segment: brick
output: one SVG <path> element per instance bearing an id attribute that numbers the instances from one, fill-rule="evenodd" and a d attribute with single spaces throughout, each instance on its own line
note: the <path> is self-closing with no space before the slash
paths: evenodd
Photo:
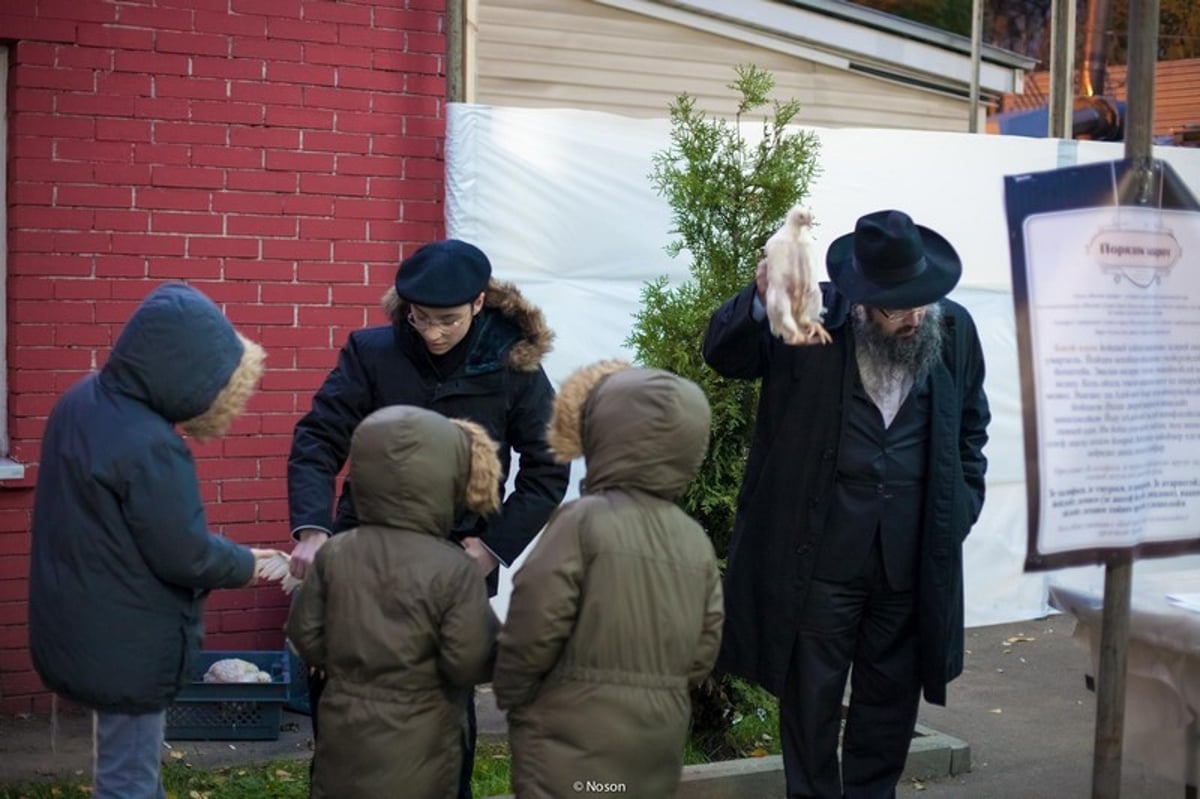
<path id="1" fill-rule="evenodd" d="M 58 201 L 60 205 L 74 205 L 86 208 L 133 208 L 133 188 L 121 188 L 114 186 L 59 186 Z"/>
<path id="2" fill-rule="evenodd" d="M 398 263 L 400 259 L 400 247 L 394 242 L 347 241 L 340 240 L 334 242 L 334 261 L 343 262 L 383 262 Z M 301 279 L 311 279 L 306 276 Z"/>
<path id="3" fill-rule="evenodd" d="M 300 304 L 317 305 L 327 305 L 330 301 L 330 287 L 321 285 L 289 284 L 263 284 L 261 294 L 261 299 L 264 304 L 277 304 L 296 305 Z"/>
<path id="4" fill-rule="evenodd" d="M 147 276 L 157 280 L 173 279 L 192 280 L 218 280 L 222 277 L 223 269 L 223 262 L 218 258 L 205 258 L 198 255 L 190 255 L 186 257 L 164 258 L 152 258 L 148 260 Z"/>
<path id="5" fill-rule="evenodd" d="M 267 259 L 261 259 L 254 261 L 233 260 L 226 263 L 224 273 L 225 279 L 234 281 L 239 280 L 248 280 L 258 283 L 265 282 L 294 280 L 295 274 L 295 268 L 293 262 Z M 276 240 L 266 239 L 264 243 L 264 249 L 267 242 Z"/>
<path id="6" fill-rule="evenodd" d="M 223 187 L 225 180 L 225 174 L 223 170 L 197 167 L 189 168 L 169 166 L 154 166 L 151 181 L 152 185 L 161 187 L 168 186 L 191 188 L 204 188 L 215 189 Z"/>
<path id="7" fill-rule="evenodd" d="M 432 11 L 427 12 L 394 8 L 395 4 L 388 3 L 374 10 L 373 21 L 377 28 L 389 28 L 408 31 L 416 31 L 437 32 L 440 27 L 440 14 Z"/>
<path id="8" fill-rule="evenodd" d="M 156 76 L 155 83 L 156 96 L 166 98 L 175 97 L 193 99 L 216 99 L 225 100 L 228 96 L 228 81 L 221 79 L 213 79 L 190 77 L 175 77 L 168 75 Z"/>
<path id="9" fill-rule="evenodd" d="M 94 141 L 89 142 L 75 139 L 64 139 L 56 143 L 56 150 L 57 160 L 64 161 L 89 161 L 132 162 L 132 147 L 129 142 L 119 141 L 110 141 L 106 142 Z"/>
<path id="10" fill-rule="evenodd" d="M 231 437 L 222 439 L 221 446 L 222 454 L 226 457 L 260 456 L 273 457 L 286 457 L 290 450 L 291 436 L 278 435 L 280 436 Z M 267 385 L 268 377 L 272 375 L 276 376 L 294 374 L 286 372 L 273 372 L 268 370 L 264 375 L 262 391 L 275 391 L 276 387 Z M 279 497 L 281 493 L 273 493 L 268 496 Z"/>
<path id="11" fill-rule="evenodd" d="M 50 347 L 55 345 L 55 325 L 21 325 L 8 332 L 9 344 L 15 347 Z M 26 385 L 20 386 L 20 393 L 37 391 L 39 387 L 28 385 L 34 381 L 27 381 Z M 53 391 L 53 381 L 52 376 L 47 376 L 47 385 L 40 386 L 41 390 Z M 9 388 L 13 393 L 17 393 L 17 387 L 10 384 Z"/>
<path id="12" fill-rule="evenodd" d="M 304 50 L 305 62 L 311 64 L 326 64 L 338 66 L 339 85 L 345 85 L 342 80 L 347 68 L 354 67 L 369 68 L 371 64 L 371 52 L 367 49 L 342 45 L 318 44 L 306 44 Z"/>
<path id="13" fill-rule="evenodd" d="M 32 40 L 46 42 L 74 42 L 76 38 L 76 24 L 70 21 L 41 18 L 8 16 L 4 20 L 4 37 L 9 40 Z"/>
<path id="14" fill-rule="evenodd" d="M 379 70 L 401 72 L 415 74 L 440 74 L 443 70 L 443 58 L 435 54 L 420 54 L 383 50 L 373 51 L 372 68 Z"/>
<path id="15" fill-rule="evenodd" d="M 328 239 L 336 241 L 348 239 L 364 239 L 366 234 L 366 222 L 362 220 L 335 218 L 331 219 L 311 218 L 305 218 L 300 220 L 300 239 Z"/>
<path id="16" fill-rule="evenodd" d="M 264 59 L 269 63 L 273 62 L 288 61 L 300 62 L 303 57 L 303 47 L 299 42 L 266 40 L 255 38 L 234 38 L 231 54 L 235 57 L 248 57 Z"/>
<path id="17" fill-rule="evenodd" d="M 31 348 L 12 352 L 9 356 L 9 369 L 40 371 L 87 370 L 93 367 L 90 350 L 53 348 Z M 52 317 L 57 313 L 62 313 L 63 306 L 79 305 L 75 303 L 56 303 L 55 313 L 44 307 L 38 310 L 36 306 L 30 310 L 31 319 L 15 319 L 19 314 L 13 313 L 13 321 L 51 323 L 57 323 L 61 320 Z M 20 307 L 20 303 L 14 303 L 14 312 Z"/>
<path id="18" fill-rule="evenodd" d="M 316 110 L 312 108 L 283 106 L 267 106 L 266 111 L 266 124 L 270 126 L 276 126 L 300 128 L 311 130 L 316 129 L 332 130 L 335 117 L 333 111 Z"/>
<path id="19" fill-rule="evenodd" d="M 237 325 L 289 325 L 295 323 L 295 312 L 290 307 L 279 305 L 263 305 L 228 301 L 224 310 L 230 321 Z"/>
<path id="20" fill-rule="evenodd" d="M 288 193 L 295 192 L 298 184 L 298 176 L 293 172 L 271 172 L 256 170 L 236 170 L 230 169 L 225 174 L 226 188 L 233 191 L 279 192 Z"/>
<path id="21" fill-rule="evenodd" d="M 92 94 L 59 94 L 54 100 L 54 110 L 60 114 L 82 115 L 92 117 L 102 117 L 106 116 L 126 118 L 143 115 L 135 113 L 139 106 L 139 99 L 131 96 L 99 96 Z"/>
<path id="22" fill-rule="evenodd" d="M 63 253 L 104 253 L 110 251 L 112 237 L 104 232 L 80 231 L 82 232 L 64 231 L 52 234 L 52 251 Z"/>
<path id="23" fill-rule="evenodd" d="M 186 55 L 151 52 L 129 51 L 118 50 L 114 56 L 114 71 L 119 72 L 131 72 L 143 75 L 152 75 L 156 77 L 156 82 L 165 76 L 182 75 L 188 75 L 189 69 L 189 59 Z"/>
<path id="24" fill-rule="evenodd" d="M 176 165 L 184 165 L 190 163 L 191 159 L 190 148 L 184 145 L 168 144 L 154 144 L 136 143 L 134 147 L 134 159 L 136 163 Z"/>
<path id="25" fill-rule="evenodd" d="M 160 121 L 154 123 L 153 128 L 154 141 L 161 144 L 166 143 L 186 143 L 220 145 L 224 145 L 227 138 L 227 131 L 224 126 L 212 124 L 199 124 L 188 122 L 168 122 Z"/>
<path id="26" fill-rule="evenodd" d="M 335 155 L 328 153 L 294 152 L 289 151 L 271 150 L 266 152 L 265 164 L 267 170 L 294 172 L 312 172 L 329 173 L 334 171 Z"/>
<path id="27" fill-rule="evenodd" d="M 401 156 L 407 156 L 417 158 L 440 158 L 439 141 L 434 139 L 387 135 L 374 137 L 372 141 L 372 155 Z"/>
<path id="28" fill-rule="evenodd" d="M 129 28 L 85 23 L 78 26 L 78 43 L 89 47 L 106 48 L 118 51 L 129 51 L 133 50 L 148 51 L 154 48 L 155 31 L 149 29 Z"/>
<path id="29" fill-rule="evenodd" d="M 408 221 L 418 221 L 423 220 L 429 222 L 441 222 L 444 218 L 444 206 L 439 202 L 422 203 L 418 202 L 407 202 L 405 205 L 405 216 Z"/>
<path id="30" fill-rule="evenodd" d="M 240 37 L 255 38 L 264 38 L 267 30 L 266 19 L 262 17 L 228 12 L 225 0 L 220 0 L 220 10 L 212 12 L 197 10 L 194 15 L 194 29 L 200 33 L 207 33 L 228 34 Z"/>
<path id="31" fill-rule="evenodd" d="M 113 52 L 109 50 L 89 47 L 60 47 L 54 48 L 54 55 L 53 64 L 62 67 L 83 67 L 111 72 L 113 63 Z"/>
<path id="32" fill-rule="evenodd" d="M 141 257 L 118 255 L 98 255 L 93 258 L 95 277 L 99 279 L 124 278 L 143 278 L 147 276 L 146 259 Z"/>
<path id="33" fill-rule="evenodd" d="M 237 236 L 262 236 L 294 238 L 297 234 L 298 222 L 294 217 L 278 215 L 266 216 L 239 214 L 229 216 L 225 223 L 227 234 Z"/>
<path id="34" fill-rule="evenodd" d="M 9 123 L 10 147 L 15 139 L 35 138 L 40 141 L 51 141 L 50 137 L 59 138 L 73 138 L 90 139 L 95 138 L 97 126 L 95 120 L 83 118 L 66 118 L 48 114 L 24 113 L 12 116 Z"/>
<path id="35" fill-rule="evenodd" d="M 266 78 L 269 83 L 294 83 L 306 86 L 334 86 L 336 82 L 337 71 L 335 67 L 309 63 L 292 63 L 286 62 L 274 63 L 268 62 Z"/>
<path id="36" fill-rule="evenodd" d="M 53 89 L 63 91 L 93 91 L 96 79 L 92 70 L 47 67 L 18 64 L 12 71 L 11 79 L 18 85 L 25 87 Z"/>
<path id="37" fill-rule="evenodd" d="M 104 300 L 112 297 L 112 282 L 106 281 L 92 280 L 58 280 L 51 282 L 54 298 L 58 300 L 73 300 L 77 299 Z M 22 289 L 21 296 L 26 297 L 32 296 L 28 289 Z"/>
<path id="38" fill-rule="evenodd" d="M 297 149 L 300 145 L 300 132 L 295 130 L 277 130 L 262 128 L 234 128 L 229 131 L 229 145 L 234 146 L 261 147 L 287 149 Z"/>
<path id="39" fill-rule="evenodd" d="M 19 198 L 19 202 L 24 205 L 48 206 L 53 204 L 54 186 L 43 182 L 34 183 L 12 180 L 10 175 L 10 197 Z"/>
<path id="40" fill-rule="evenodd" d="M 229 49 L 229 40 L 227 36 L 201 33 L 177 33 L 169 31 L 160 31 L 157 36 L 155 49 L 159 52 L 166 53 L 180 53 L 192 55 L 213 56 L 227 56 Z"/>
<path id="41" fill-rule="evenodd" d="M 414 241 L 426 241 L 438 238 L 436 230 L 428 225 L 417 225 L 401 222 L 373 220 L 369 222 L 367 239 L 371 241 L 395 241 L 399 242 Z"/>
<path id="42" fill-rule="evenodd" d="M 20 64 L 32 64 L 44 66 L 52 66 L 56 65 L 59 48 L 54 44 L 32 41 L 18 41 L 12 47 L 12 62 L 14 66 Z M 84 66 L 77 63 L 68 66 Z M 71 51 L 76 48 L 64 48 Z M 369 14 L 369 9 L 364 9 Z"/>
<path id="43" fill-rule="evenodd" d="M 404 29 L 386 29 L 377 22 L 376 27 L 368 28 L 353 26 L 340 26 L 338 40 L 340 44 L 372 50 L 386 51 L 391 50 L 397 51 L 418 49 L 425 52 L 443 52 L 442 48 L 435 50 L 423 48 L 406 47 L 406 40 L 408 35 Z"/>
<path id="44" fill-rule="evenodd" d="M 167 31 L 171 30 L 184 31 L 190 31 L 193 25 L 192 12 L 187 9 L 154 8 L 142 6 L 122 5 L 117 19 L 123 26 L 148 28 L 159 31 Z"/>
<path id="45" fill-rule="evenodd" d="M 147 97 L 154 94 L 154 87 L 153 76 L 146 74 L 134 74 L 115 72 L 97 74 L 95 94 L 102 95 L 120 97 L 133 95 Z"/>
<path id="46" fill-rule="evenodd" d="M 9 222 L 16 228 L 28 230 L 91 229 L 94 223 L 95 211 L 84 209 L 57 207 L 17 206 L 9 214 Z"/>
<path id="47" fill-rule="evenodd" d="M 25 88 L 14 85 L 9 96 L 9 109 L 12 111 L 42 113 L 52 113 L 57 110 L 56 99 L 59 95 L 48 90 Z"/>
<path id="48" fill-rule="evenodd" d="M 236 238 L 225 236 L 216 237 L 189 237 L 187 249 L 189 257 L 257 258 L 260 253 L 260 243 L 257 239 L 247 238 Z"/>
<path id="49" fill-rule="evenodd" d="M 328 88 L 317 86 L 306 86 L 304 92 L 304 99 L 305 105 L 315 108 L 334 109 L 344 109 L 358 111 L 365 111 L 371 107 L 372 94 L 364 91 Z"/>
<path id="50" fill-rule="evenodd" d="M 42 160 L 51 160 L 54 155 L 55 143 L 54 139 L 40 136 L 25 136 L 15 137 L 10 135 L 8 142 L 9 152 L 13 158 L 18 158 Z"/>
<path id="51" fill-rule="evenodd" d="M 147 118 L 161 120 L 176 120 L 181 121 L 189 119 L 190 105 L 186 99 L 178 98 L 147 98 L 139 97 L 134 99 L 134 108 L 130 115 L 135 115 L 140 118 Z"/>
<path id="52" fill-rule="evenodd" d="M 331 175 L 301 174 L 299 178 L 300 191 L 306 193 L 328 194 L 358 196 L 366 196 L 367 182 L 365 177 Z"/>
<path id="53" fill-rule="evenodd" d="M 341 2 L 331 2 L 327 0 L 305 0 L 302 5 L 302 16 L 305 20 L 331 22 L 366 26 L 372 23 L 372 9 L 367 6 Z"/>
<path id="54" fill-rule="evenodd" d="M 404 163 L 401 159 L 395 158 L 373 156 L 339 155 L 337 159 L 337 174 L 345 176 L 357 175 L 372 176 L 386 176 L 399 177 L 404 174 Z"/>
<path id="55" fill-rule="evenodd" d="M 300 260 L 317 261 L 328 261 L 332 253 L 331 242 L 278 239 L 263 239 L 262 244 L 262 256 L 266 259 Z"/>
<path id="56" fill-rule="evenodd" d="M 262 104 L 239 103 L 224 100 L 208 102 L 196 101 L 191 104 L 191 119 L 201 122 L 219 122 L 237 124 L 261 124 L 265 117 L 265 110 Z"/>
<path id="57" fill-rule="evenodd" d="M 152 124 L 148 121 L 134 120 L 100 119 L 95 122 L 95 137 L 98 141 L 147 142 L 151 141 Z"/>
<path id="58" fill-rule="evenodd" d="M 112 235 L 111 252 L 117 254 L 132 254 L 148 256 L 163 255 L 184 255 L 185 239 L 177 235 L 135 234 L 123 234 L 117 233 Z"/>
<path id="59" fill-rule="evenodd" d="M 221 493 L 222 501 L 234 501 L 281 498 L 286 496 L 286 484 L 281 481 L 249 480 L 226 480 L 221 481 Z M 273 444 L 272 453 L 287 452 L 290 448 L 290 438 L 283 436 L 274 436 L 269 439 Z M 281 447 L 279 442 L 286 442 L 287 447 Z M 231 462 L 238 459 L 230 458 Z"/>
<path id="60" fill-rule="evenodd" d="M 372 138 L 368 136 L 320 131 L 306 131 L 302 134 L 303 140 L 303 149 L 313 151 L 323 151 L 339 153 L 368 153 L 371 147 Z"/>
<path id="61" fill-rule="evenodd" d="M 319 42 L 334 43 L 338 39 L 336 27 L 328 25 L 294 19 L 289 19 L 278 16 L 268 17 L 268 37 L 272 39 L 295 40 L 307 42 Z"/>
<path id="62" fill-rule="evenodd" d="M 404 116 L 400 115 L 360 113 L 341 111 L 337 113 L 336 130 L 347 133 L 399 134 L 403 133 Z"/>
<path id="63" fill-rule="evenodd" d="M 216 78 L 240 80 L 262 80 L 265 76 L 266 65 L 264 61 L 258 59 L 219 57 L 198 57 L 192 58 L 192 74 L 200 78 Z"/>
<path id="64" fill-rule="evenodd" d="M 301 0 L 231 0 L 230 10 L 237 14 L 246 14 L 263 15 L 269 17 L 286 17 L 292 19 L 300 19 L 302 7 Z"/>
<path id="65" fill-rule="evenodd" d="M 197 166 L 215 166 L 254 169 L 263 167 L 263 153 L 261 149 L 220 146 L 195 146 L 192 151 L 192 163 Z"/>
<path id="66" fill-rule="evenodd" d="M 259 296 L 259 288 L 256 284 L 233 282 L 225 280 L 205 281 L 191 280 L 191 284 L 203 292 L 215 302 L 219 303 L 257 303 Z"/>
<path id="67" fill-rule="evenodd" d="M 402 92 L 405 87 L 405 76 L 401 73 L 385 71 L 376 71 L 372 69 L 356 69 L 343 67 L 339 69 L 338 80 L 338 87 L 384 92 Z"/>
<path id="68" fill-rule="evenodd" d="M 150 230 L 150 215 L 147 211 L 131 210 L 114 211 L 103 210 L 95 212 L 95 228 L 112 231 L 140 231 L 144 232 Z"/>
<path id="69" fill-rule="evenodd" d="M 329 216 L 333 214 L 334 202 L 333 197 L 302 195 L 299 194 L 284 198 L 283 212 L 287 214 L 319 216 Z"/>
<path id="70" fill-rule="evenodd" d="M 91 277 L 93 266 L 93 259 L 89 256 L 49 253 L 14 252 L 10 257 L 8 268 L 10 275 L 16 275 L 66 277 Z"/>
<path id="71" fill-rule="evenodd" d="M 143 187 L 137 187 L 135 197 L 136 207 L 158 210 L 199 211 L 207 210 L 214 204 L 213 200 L 216 195 L 206 191 L 184 189 L 180 188 L 170 189 Z"/>
<path id="72" fill-rule="evenodd" d="M 309 263 L 300 265 L 297 271 L 297 279 L 306 282 L 346 283 L 363 284 L 364 275 L 361 265 L 348 263 Z M 398 263 L 399 258 L 389 259 L 389 263 L 394 264 Z"/>
<path id="73" fill-rule="evenodd" d="M 111 330 L 108 326 L 59 324 L 55 326 L 54 343 L 59 346 L 102 346 L 111 347 L 113 343 Z"/>
<path id="74" fill-rule="evenodd" d="M 418 33 L 409 29 L 406 35 L 407 51 L 412 52 L 435 53 L 445 53 L 445 40 L 444 36 L 433 34 L 424 34 Z"/>
<path id="75" fill-rule="evenodd" d="M 240 213 L 245 212 L 257 214 L 278 214 L 283 212 L 283 199 L 281 195 L 252 192 L 231 191 L 218 192 L 212 195 L 212 206 L 214 212 L 223 213 Z M 251 183 L 248 177 L 259 173 L 247 172 L 247 183 Z M 231 172 L 227 177 L 231 179 L 236 173 Z"/>
<path id="76" fill-rule="evenodd" d="M 241 102 L 260 103 L 266 105 L 301 105 L 303 101 L 303 91 L 300 85 L 261 81 L 257 82 L 235 80 L 230 82 L 230 99 L 235 102 Z"/>
<path id="77" fill-rule="evenodd" d="M 156 233 L 193 233 L 217 235 L 224 232 L 225 224 L 224 218 L 218 215 L 209 213 L 176 213 L 155 211 L 150 217 L 150 230 Z"/>
<path id="78" fill-rule="evenodd" d="M 397 201 L 385 200 L 363 199 L 345 197 L 337 197 L 334 202 L 335 214 L 339 219 L 395 220 L 400 217 L 400 205 Z"/>
<path id="79" fill-rule="evenodd" d="M 145 185 L 149 183 L 152 174 L 150 165 L 142 164 L 96 163 L 93 168 L 93 177 L 96 184 L 113 185 L 123 187 L 134 185 Z"/>
<path id="80" fill-rule="evenodd" d="M 37 0 L 38 16 L 43 18 L 64 19 L 75 22 L 84 21 L 102 23 L 111 23 L 117 21 L 117 8 L 110 4 L 81 3 L 76 0 Z"/>

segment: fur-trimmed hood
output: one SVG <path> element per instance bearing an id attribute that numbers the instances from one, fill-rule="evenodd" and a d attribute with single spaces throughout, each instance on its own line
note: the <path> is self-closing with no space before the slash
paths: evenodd
<path id="1" fill-rule="evenodd" d="M 480 425 L 466 420 L 448 419 L 437 412 L 413 406 L 393 405 L 373 412 L 358 425 L 352 438 L 349 476 L 354 486 L 357 511 L 361 523 L 413 530 L 444 537 L 452 530 L 454 519 L 465 510 L 485 515 L 497 511 L 499 504 L 500 466 L 496 444 Z"/>
<path id="2" fill-rule="evenodd" d="M 500 344 L 505 351 L 505 366 L 520 371 L 534 371 L 540 366 L 544 357 L 552 348 L 554 334 L 547 325 L 542 311 L 524 297 L 513 283 L 491 279 L 485 291 L 484 311 L 480 315 L 490 317 L 498 323 L 489 326 L 488 333 L 500 333 L 500 337 L 490 336 L 483 343 L 484 347 Z M 395 327 L 404 328 L 411 305 L 398 295 L 394 287 L 389 287 L 382 299 L 382 307 Z M 485 324 L 492 320 L 485 318 L 480 321 Z M 509 328 L 511 332 L 498 329 Z"/>
<path id="3" fill-rule="evenodd" d="M 612 359 L 581 368 L 565 380 L 556 399 L 546 439 L 559 462 L 568 462 L 581 455 L 585 458 L 587 473 L 580 491 L 587 493 L 613 488 L 634 488 L 670 499 L 680 497 L 697 472 L 707 451 L 711 414 L 707 398 L 696 384 L 665 370 L 636 368 L 623 361 Z"/>
<path id="4" fill-rule="evenodd" d="M 185 284 L 170 283 L 160 286 L 148 295 L 126 324 L 99 376 L 105 386 L 144 404 L 201 442 L 224 434 L 252 396 L 264 369 L 265 354 L 261 347 L 240 334 L 208 296 Z"/>

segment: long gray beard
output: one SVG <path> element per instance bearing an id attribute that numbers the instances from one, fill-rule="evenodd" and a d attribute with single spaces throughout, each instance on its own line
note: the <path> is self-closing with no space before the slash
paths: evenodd
<path id="1" fill-rule="evenodd" d="M 913 385 L 923 380 L 941 358 L 943 341 L 942 310 L 937 303 L 930 305 L 914 336 L 902 338 L 883 332 L 863 307 L 858 307 L 853 315 L 853 323 L 859 368 L 864 387 L 878 406 L 885 407 L 887 397 L 898 397 L 901 403 Z"/>

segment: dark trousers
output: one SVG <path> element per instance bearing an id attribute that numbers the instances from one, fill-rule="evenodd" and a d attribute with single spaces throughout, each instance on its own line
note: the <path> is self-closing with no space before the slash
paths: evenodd
<path id="1" fill-rule="evenodd" d="M 846 583 L 814 580 L 809 589 L 780 702 L 781 736 L 788 796 L 822 799 L 884 799 L 895 796 L 895 787 L 903 771 L 916 721 L 920 692 L 915 591 L 894 591 L 888 586 L 877 542 L 861 573 Z M 851 695 L 842 742 L 841 780 L 837 753 L 844 689 L 850 672 Z"/>
<path id="2" fill-rule="evenodd" d="M 473 772 L 477 733 L 477 727 L 474 694 L 474 689 L 470 689 L 466 694 L 466 723 L 461 741 L 462 751 L 462 764 L 457 799 L 472 799 L 471 781 Z M 314 744 L 318 735 L 320 698 L 326 681 L 322 676 L 311 671 L 308 678 L 308 684 L 312 731 Z M 312 761 L 310 761 L 310 779 L 312 772 Z"/>

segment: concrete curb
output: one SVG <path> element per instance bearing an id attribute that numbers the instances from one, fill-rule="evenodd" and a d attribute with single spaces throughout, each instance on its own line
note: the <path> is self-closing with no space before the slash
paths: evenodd
<path id="1" fill-rule="evenodd" d="M 779 754 L 760 758 L 749 758 L 705 764 L 685 766 L 676 799 L 776 799 L 786 793 L 782 759 Z M 919 724 L 916 728 L 901 781 L 928 780 L 965 773 L 971 769 L 970 747 L 965 742 Z M 511 794 L 487 799 L 512 799 Z"/>

